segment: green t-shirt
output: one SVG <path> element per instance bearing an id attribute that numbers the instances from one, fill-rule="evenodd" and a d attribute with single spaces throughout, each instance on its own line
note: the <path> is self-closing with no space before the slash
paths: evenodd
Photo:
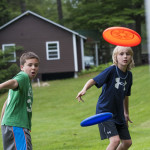
<path id="1" fill-rule="evenodd" d="M 26 128 L 30 130 L 31 130 L 31 126 L 32 108 L 33 99 L 32 88 L 31 83 L 29 77 L 25 72 L 22 71 L 18 73 L 13 79 L 17 80 L 18 84 L 18 88 L 14 89 L 15 90 L 10 89 L 8 94 L 7 103 L 5 110 L 4 116 L 2 121 L 2 125 L 14 126 L 19 127 Z"/>

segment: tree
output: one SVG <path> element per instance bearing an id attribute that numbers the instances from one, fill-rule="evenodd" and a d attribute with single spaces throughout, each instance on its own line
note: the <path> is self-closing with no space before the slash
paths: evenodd
<path id="1" fill-rule="evenodd" d="M 104 41 L 101 35 L 104 30 L 105 29 L 112 26 L 125 26 L 137 31 L 141 36 L 141 26 L 145 19 L 144 6 L 144 0 L 120 0 L 122 1 L 116 0 L 56 0 L 12 0 L 1 0 L 0 7 L 0 26 L 4 24 L 20 14 L 26 10 L 30 10 L 41 15 L 42 16 L 51 20 L 58 23 L 62 24 L 67 27 L 74 30 L 82 29 L 98 31 L 96 32 L 99 34 L 99 38 L 101 50 L 106 49 L 110 47 L 107 42 Z M 135 52 L 135 59 L 137 64 L 141 64 L 141 45 L 137 46 L 137 47 L 133 48 Z"/>
<path id="2" fill-rule="evenodd" d="M 134 30 L 138 32 L 141 36 L 141 26 L 142 22 L 144 22 L 145 15 L 144 10 L 144 1 L 142 0 L 124 0 L 120 1 L 114 0 L 81 0 L 77 2 L 74 0 L 71 2 L 68 0 L 67 3 L 68 8 L 68 12 L 70 12 L 70 16 L 67 16 L 69 17 L 65 19 L 65 25 L 75 30 L 80 29 L 87 29 L 91 30 L 92 29 L 97 30 L 99 31 L 99 35 L 102 35 L 102 32 L 107 28 L 113 26 L 124 26 L 129 27 Z M 141 64 L 141 45 L 137 46 L 139 47 L 134 48 L 136 52 L 135 55 L 135 59 L 137 64 Z M 100 41 L 101 45 L 106 45 L 106 43 L 102 38 L 102 36 L 100 36 Z"/>
<path id="3" fill-rule="evenodd" d="M 0 5 L 0 26 L 4 24 L 9 21 L 10 17 L 11 19 L 10 13 L 10 9 L 9 11 L 8 6 L 6 0 L 1 0 Z"/>
<path id="4" fill-rule="evenodd" d="M 0 51 L 0 83 L 4 82 L 9 79 L 10 79 L 16 75 L 19 71 L 20 70 L 17 64 L 13 64 L 9 62 L 8 63 L 9 58 L 5 56 L 10 56 L 9 55 L 10 50 L 9 52 L 4 54 L 1 49 Z M 0 92 L 1 93 L 3 93 L 7 90 L 3 90 L 1 91 Z M 5 60 L 4 58 L 5 57 Z"/>
<path id="5" fill-rule="evenodd" d="M 26 4 L 25 0 L 20 0 L 20 5 L 21 13 L 25 12 L 26 10 Z"/>
<path id="6" fill-rule="evenodd" d="M 8 0 L 1 0 L 0 5 L 0 19 L 1 17 L 0 22 L 0 26 L 4 25 L 6 23 L 15 17 L 19 15 L 25 11 L 26 11 L 26 4 L 25 0 L 12 0 L 14 1 Z"/>

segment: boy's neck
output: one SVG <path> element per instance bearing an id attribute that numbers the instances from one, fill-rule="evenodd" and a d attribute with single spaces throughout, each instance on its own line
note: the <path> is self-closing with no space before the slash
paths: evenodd
<path id="1" fill-rule="evenodd" d="M 27 74 L 30 80 L 31 83 L 32 80 L 32 78 L 31 80 L 29 76 L 26 72 L 22 71 L 23 72 Z"/>
<path id="2" fill-rule="evenodd" d="M 127 67 L 125 66 L 121 66 L 119 65 L 117 66 L 121 71 L 126 72 L 127 71 Z"/>

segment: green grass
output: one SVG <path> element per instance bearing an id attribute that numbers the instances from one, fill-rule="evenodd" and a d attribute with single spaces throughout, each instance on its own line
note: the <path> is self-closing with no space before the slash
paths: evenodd
<path id="1" fill-rule="evenodd" d="M 32 132 L 31 132 L 33 148 L 35 150 L 105 150 L 109 142 L 108 140 L 101 141 L 97 125 L 92 126 L 88 127 L 81 127 L 80 122 L 87 117 L 95 114 L 95 110 L 98 97 L 101 90 L 94 87 L 88 90 L 87 94 L 83 97 L 85 101 L 84 103 L 78 103 L 75 98 L 77 94 L 82 88 L 86 81 L 98 74 L 98 72 L 94 72 L 86 75 L 83 75 L 76 79 L 71 79 L 51 81 L 49 82 L 50 86 L 46 87 L 33 87 L 34 99 L 33 109 L 32 128 Z M 132 94 L 130 98 L 130 118 L 133 122 L 133 124 L 130 124 L 130 132 L 133 140 L 133 144 L 130 150 L 150 150 L 150 111 L 150 75 L 148 66 L 140 66 L 142 67 L 137 67 L 132 70 L 133 74 L 133 79 Z M 0 110 L 2 107 L 2 105 L 8 94 L 5 94 L 0 97 Z M 0 135 L 0 149 L 2 149 L 2 143 L 1 132 Z"/>

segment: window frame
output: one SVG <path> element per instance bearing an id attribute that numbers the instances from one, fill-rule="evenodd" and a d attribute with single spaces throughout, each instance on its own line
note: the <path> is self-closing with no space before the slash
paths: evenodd
<path id="1" fill-rule="evenodd" d="M 47 60 L 56 60 L 60 59 L 60 52 L 59 41 L 50 41 L 46 42 L 46 52 Z M 48 47 L 49 45 L 50 44 L 56 44 L 57 48 L 56 46 L 56 49 L 51 49 L 50 51 Z M 51 52 L 56 52 L 56 54 L 50 54 L 52 55 L 48 54 Z M 57 57 L 51 58 L 50 57 L 50 56 L 54 55 L 53 56 L 57 55 Z"/>
<path id="2" fill-rule="evenodd" d="M 4 51 L 8 51 L 4 48 L 8 46 L 10 47 L 10 46 L 14 47 L 14 51 L 10 52 L 11 56 L 12 54 L 14 59 L 10 60 L 7 61 L 10 62 L 16 62 L 16 55 L 15 46 L 17 45 L 13 44 L 2 44 L 2 50 L 4 54 L 6 52 Z M 5 56 L 4 57 L 5 59 Z"/>

